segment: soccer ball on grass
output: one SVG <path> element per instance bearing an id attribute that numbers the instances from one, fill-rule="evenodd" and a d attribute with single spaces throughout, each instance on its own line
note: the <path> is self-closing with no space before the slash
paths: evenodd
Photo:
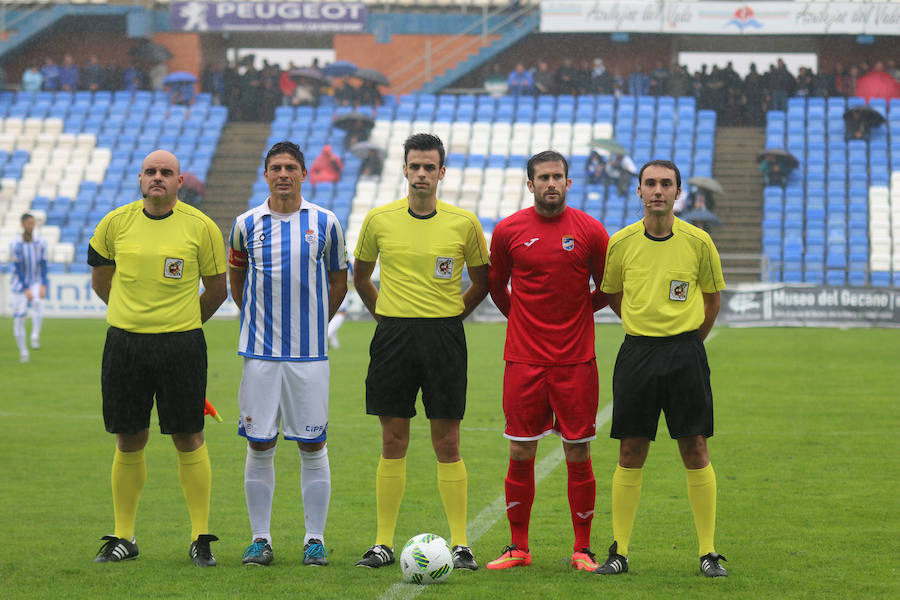
<path id="1" fill-rule="evenodd" d="M 422 584 L 428 584 L 442 582 L 449 576 L 453 569 L 453 559 L 452 554 L 445 540 L 439 536 L 429 533 L 424 533 L 413 537 L 405 545 L 400 556 L 400 565 L 404 580 L 411 583 Z"/>

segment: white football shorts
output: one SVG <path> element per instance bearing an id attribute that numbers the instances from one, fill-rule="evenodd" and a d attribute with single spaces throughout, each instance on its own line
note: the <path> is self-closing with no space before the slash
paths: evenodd
<path id="1" fill-rule="evenodd" d="M 31 288 L 33 299 L 30 303 L 24 292 L 16 293 L 12 293 L 13 301 L 13 316 L 16 317 L 26 316 L 29 307 L 38 306 L 43 300 L 40 296 L 40 282 L 37 282 L 31 286 Z"/>
<path id="2" fill-rule="evenodd" d="M 326 440 L 328 420 L 329 366 L 328 360 L 310 361 L 280 361 L 264 360 L 245 357 L 238 399 L 240 414 L 238 434 L 252 441 L 261 442 L 275 441 L 281 424 L 284 439 L 314 443 Z"/>

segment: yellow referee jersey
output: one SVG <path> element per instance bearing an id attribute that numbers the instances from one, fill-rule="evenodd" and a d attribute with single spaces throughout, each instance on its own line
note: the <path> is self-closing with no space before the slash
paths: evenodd
<path id="1" fill-rule="evenodd" d="M 107 322 L 112 326 L 136 333 L 160 333 L 186 331 L 201 327 L 201 314 L 199 300 L 200 277 L 224 273 L 226 269 L 223 236 L 212 220 L 196 208 L 177 201 L 172 213 L 163 218 L 153 218 L 144 213 L 142 199 L 109 212 L 96 227 L 89 244 L 102 257 L 115 262 L 107 313 Z"/>
<path id="2" fill-rule="evenodd" d="M 672 235 L 664 240 L 655 240 L 646 236 L 643 221 L 633 223 L 614 234 L 609 241 L 604 275 L 600 290 L 609 294 L 623 292 L 621 315 L 625 332 L 632 335 L 664 337 L 698 329 L 704 320 L 704 307 L 702 293 L 713 293 L 725 288 L 719 255 L 708 233 L 677 218 L 674 222 Z"/>
<path id="3" fill-rule="evenodd" d="M 435 214 L 428 217 L 417 217 L 409 211 L 407 198 L 403 198 L 386 205 L 372 209 L 365 217 L 354 254 L 360 261 L 373 262 L 380 258 L 380 284 L 376 307 L 376 314 L 391 317 L 422 318 L 440 318 L 460 315 L 464 309 L 461 290 L 461 278 L 464 265 L 479 266 L 489 264 L 488 252 L 480 221 L 469 211 L 438 201 Z"/>

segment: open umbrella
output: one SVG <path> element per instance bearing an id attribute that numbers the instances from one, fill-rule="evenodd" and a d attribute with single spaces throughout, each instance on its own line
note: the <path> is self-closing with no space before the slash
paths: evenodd
<path id="1" fill-rule="evenodd" d="M 757 154 L 756 160 L 761 161 L 768 155 L 772 155 L 777 161 L 793 169 L 797 168 L 799 166 L 799 162 L 796 156 L 783 149 L 768 149 L 763 152 Z"/>
<path id="2" fill-rule="evenodd" d="M 323 74 L 329 77 L 340 77 L 346 75 L 351 75 L 358 70 L 358 66 L 354 63 L 344 60 L 338 60 L 326 65 L 322 70 Z"/>
<path id="3" fill-rule="evenodd" d="M 702 189 L 718 194 L 723 194 L 726 192 L 719 182 L 712 178 L 697 176 L 689 179 L 688 183 Z"/>
<path id="4" fill-rule="evenodd" d="M 371 129 L 374 125 L 374 120 L 371 116 L 356 111 L 345 113 L 336 116 L 333 125 L 346 131 L 353 129 Z"/>
<path id="5" fill-rule="evenodd" d="M 176 71 L 169 74 L 164 78 L 163 83 L 165 84 L 188 83 L 196 83 L 198 80 L 196 75 L 186 71 Z"/>
<path id="6" fill-rule="evenodd" d="M 173 56 L 171 52 L 164 46 L 148 40 L 132 48 L 129 53 L 134 59 L 154 64 L 164 62 L 170 60 Z"/>
<path id="7" fill-rule="evenodd" d="M 887 99 L 900 97 L 900 84 L 889 74 L 883 71 L 872 71 L 861 76 L 857 79 L 857 86 L 856 95 L 865 98 L 867 101 L 872 98 L 883 98 Z"/>
<path id="8" fill-rule="evenodd" d="M 389 81 L 385 74 L 373 69 L 362 68 L 355 71 L 351 76 L 355 78 L 382 86 L 390 86 Z"/>
<path id="9" fill-rule="evenodd" d="M 705 208 L 701 208 L 699 209 L 691 209 L 681 214 L 680 218 L 685 221 L 694 224 L 701 223 L 709 225 L 722 225 L 722 220 L 711 211 Z"/>
<path id="10" fill-rule="evenodd" d="M 299 81 L 303 80 L 310 81 L 317 83 L 328 83 L 328 78 L 318 69 L 310 67 L 304 67 L 302 68 L 298 68 L 292 69 L 289 73 L 290 78 L 295 81 Z"/>
<path id="11" fill-rule="evenodd" d="M 884 116 L 876 110 L 866 106 L 856 106 L 846 111 L 842 117 L 846 120 L 853 120 L 858 113 L 859 119 L 868 127 L 875 127 L 885 122 Z"/>
<path id="12" fill-rule="evenodd" d="M 351 152 L 359 158 L 364 159 L 369 156 L 370 152 L 375 151 L 380 159 L 384 159 L 386 155 L 386 151 L 383 146 L 370 141 L 364 141 L 354 144 L 351 148 Z"/>
<path id="13" fill-rule="evenodd" d="M 605 138 L 599 138 L 597 139 L 593 139 L 590 143 L 591 147 L 599 151 L 605 151 L 611 154 L 618 155 L 626 155 L 627 151 L 620 143 L 613 139 Z"/>

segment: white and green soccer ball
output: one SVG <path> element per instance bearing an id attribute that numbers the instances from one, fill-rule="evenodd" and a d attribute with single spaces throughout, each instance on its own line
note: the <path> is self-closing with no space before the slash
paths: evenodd
<path id="1" fill-rule="evenodd" d="M 424 533 L 415 536 L 409 540 L 403 548 L 400 557 L 400 565 L 404 580 L 408 582 L 422 585 L 442 582 L 448 578 L 453 569 L 453 557 L 446 541 L 438 535 L 429 533 Z"/>

